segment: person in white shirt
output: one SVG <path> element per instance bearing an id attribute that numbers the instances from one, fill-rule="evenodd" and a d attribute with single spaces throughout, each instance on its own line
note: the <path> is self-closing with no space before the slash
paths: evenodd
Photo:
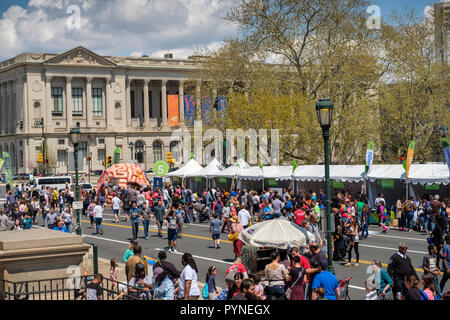
<path id="1" fill-rule="evenodd" d="M 101 223 L 102 223 L 103 213 L 103 207 L 99 204 L 97 203 L 93 210 L 94 212 L 94 217 L 96 225 L 96 233 L 94 234 L 98 234 L 103 235 L 103 231 Z"/>
<path id="2" fill-rule="evenodd" d="M 238 217 L 244 229 L 246 229 L 248 226 L 251 219 L 251 215 L 250 214 L 246 209 L 244 204 L 240 206 L 241 210 L 238 213 Z"/>
<path id="3" fill-rule="evenodd" d="M 178 295 L 180 299 L 185 300 L 198 300 L 200 295 L 200 290 L 197 283 L 197 279 L 198 269 L 194 260 L 190 253 L 184 253 L 181 259 L 181 261 L 184 267 L 180 275 L 179 282 L 179 288 Z"/>
<path id="4" fill-rule="evenodd" d="M 118 223 L 119 223 L 119 213 L 121 201 L 117 196 L 118 195 L 114 193 L 114 196 L 112 200 L 113 211 L 115 218 L 115 222 Z"/>

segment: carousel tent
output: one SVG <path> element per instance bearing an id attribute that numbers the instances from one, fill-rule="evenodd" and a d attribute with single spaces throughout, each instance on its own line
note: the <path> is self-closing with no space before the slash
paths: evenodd
<path id="1" fill-rule="evenodd" d="M 244 243 L 260 247 L 273 247 L 281 249 L 285 249 L 289 246 L 300 246 L 315 241 L 314 235 L 308 231 L 297 227 L 289 221 L 284 219 L 274 219 L 258 223 L 242 231 L 239 235 L 239 239 L 243 241 Z"/>
<path id="2" fill-rule="evenodd" d="M 191 159 L 191 160 L 184 165 L 184 166 L 177 170 L 169 173 L 164 176 L 167 177 L 178 177 L 185 178 L 189 173 L 189 176 L 197 176 L 196 173 L 201 171 L 203 168 L 195 159 Z"/>

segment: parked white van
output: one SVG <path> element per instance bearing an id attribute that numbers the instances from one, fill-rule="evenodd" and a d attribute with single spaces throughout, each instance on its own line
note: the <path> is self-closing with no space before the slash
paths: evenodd
<path id="1" fill-rule="evenodd" d="M 40 189 L 44 186 L 46 187 L 57 188 L 57 190 L 65 189 L 66 187 L 66 183 L 68 183 L 69 188 L 73 185 L 73 180 L 71 176 L 52 176 L 50 177 L 36 177 L 35 182 L 36 188 Z"/>

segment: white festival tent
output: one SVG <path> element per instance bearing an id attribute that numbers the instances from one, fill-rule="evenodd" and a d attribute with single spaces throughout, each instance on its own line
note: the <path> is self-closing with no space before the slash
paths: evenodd
<path id="1" fill-rule="evenodd" d="M 208 183 L 210 178 L 214 178 L 224 170 L 224 168 L 216 158 L 214 158 L 206 167 L 201 169 L 200 171 L 196 171 L 190 172 L 185 175 L 186 178 L 191 177 L 201 177 L 206 179 L 206 186 L 208 189 Z"/>
<path id="2" fill-rule="evenodd" d="M 285 249 L 289 246 L 298 246 L 315 241 L 314 235 L 310 232 L 296 226 L 288 220 L 282 219 L 273 219 L 262 222 L 256 224 L 243 230 L 239 235 L 239 239 L 243 241 L 244 243 L 259 247 L 273 247 L 281 249 Z"/>
<path id="3" fill-rule="evenodd" d="M 169 173 L 164 176 L 167 177 L 178 177 L 182 179 L 182 184 L 184 187 L 184 179 L 189 176 L 186 175 L 196 174 L 196 173 L 201 171 L 203 168 L 196 160 L 192 158 L 185 165 L 179 169 Z"/>
<path id="4" fill-rule="evenodd" d="M 330 179 L 338 181 L 347 182 L 360 182 L 364 180 L 365 165 L 330 165 Z M 307 165 L 297 167 L 294 173 L 294 179 L 302 181 L 325 181 L 325 170 L 324 165 Z"/>
<path id="5" fill-rule="evenodd" d="M 241 158 L 239 158 L 234 164 L 215 175 L 215 177 L 220 178 L 231 178 L 232 180 L 231 185 L 233 189 L 236 180 L 238 179 L 241 172 L 242 171 L 246 169 L 250 168 L 250 166 L 246 161 Z"/>

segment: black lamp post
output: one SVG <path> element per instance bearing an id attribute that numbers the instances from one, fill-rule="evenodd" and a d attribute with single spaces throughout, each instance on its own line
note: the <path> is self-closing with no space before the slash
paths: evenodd
<path id="1" fill-rule="evenodd" d="M 70 135 L 71 141 L 74 146 L 74 154 L 75 176 L 75 201 L 77 202 L 81 201 L 81 199 L 79 185 L 78 161 L 78 145 L 80 141 L 81 137 L 81 133 L 79 128 L 72 128 L 70 132 Z M 75 212 L 77 220 L 76 232 L 77 236 L 82 234 L 80 217 L 80 209 L 75 209 Z"/>
<path id="2" fill-rule="evenodd" d="M 133 150 L 134 144 L 131 140 L 129 143 L 129 146 L 131 150 L 131 160 L 133 160 Z"/>
<path id="3" fill-rule="evenodd" d="M 443 125 L 439 128 L 439 130 L 441 138 L 446 138 L 448 131 L 448 130 L 447 126 Z"/>
<path id="4" fill-rule="evenodd" d="M 331 192 L 329 170 L 329 130 L 331 125 L 333 109 L 334 107 L 332 103 L 329 99 L 320 99 L 316 105 L 316 110 L 319 122 L 322 129 L 324 141 L 325 165 L 326 198 L 326 216 L 327 226 L 326 230 L 327 236 L 327 243 L 328 261 L 329 271 L 334 274 L 334 270 L 332 260 L 332 254 L 331 223 L 331 204 L 330 206 Z"/>

